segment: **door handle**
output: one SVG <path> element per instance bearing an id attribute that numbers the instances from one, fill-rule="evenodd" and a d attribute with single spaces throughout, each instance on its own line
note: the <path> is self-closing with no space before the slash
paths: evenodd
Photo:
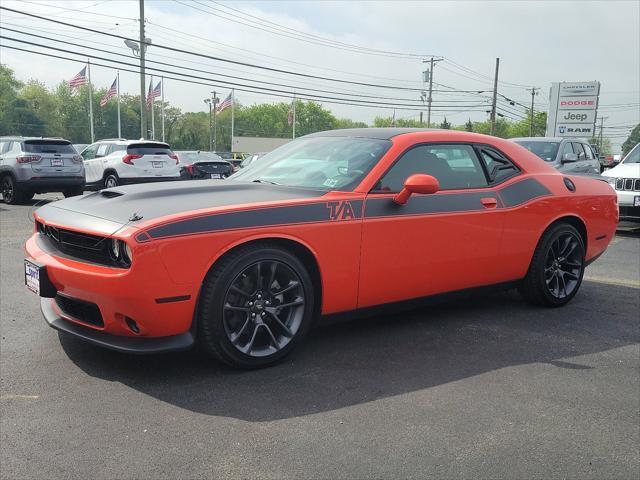
<path id="1" fill-rule="evenodd" d="M 482 204 L 485 208 L 492 209 L 497 207 L 497 199 L 492 197 L 488 197 L 484 198 L 480 198 L 482 199 L 480 200 Z"/>

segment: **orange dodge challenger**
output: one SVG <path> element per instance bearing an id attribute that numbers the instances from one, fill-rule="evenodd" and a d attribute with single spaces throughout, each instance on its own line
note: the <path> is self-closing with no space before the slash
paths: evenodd
<path id="1" fill-rule="evenodd" d="M 92 343 L 125 352 L 152 353 L 191 347 L 196 341 L 217 358 L 236 367 L 260 367 L 281 359 L 302 340 L 315 317 L 352 311 L 369 312 L 381 306 L 402 305 L 446 293 L 491 286 L 518 288 L 526 300 L 548 307 L 563 306 L 578 293 L 585 267 L 605 251 L 615 232 L 618 216 L 616 194 L 605 181 L 561 174 L 521 146 L 502 139 L 467 132 L 389 128 L 338 130 L 307 135 L 283 146 L 226 180 L 135 185 L 113 188 L 44 205 L 35 212 L 35 233 L 26 241 L 25 284 L 40 296 L 43 315 L 52 327 Z"/>

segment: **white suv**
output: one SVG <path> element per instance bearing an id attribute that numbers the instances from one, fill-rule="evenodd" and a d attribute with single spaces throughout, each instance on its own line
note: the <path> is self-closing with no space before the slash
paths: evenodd
<path id="1" fill-rule="evenodd" d="M 602 174 L 616 191 L 618 198 L 618 202 L 621 220 L 640 221 L 640 143 L 635 146 L 619 164 L 613 168 L 604 171 Z"/>
<path id="2" fill-rule="evenodd" d="M 170 149 L 169 145 L 161 142 L 144 140 L 106 139 L 87 146 L 82 152 L 86 174 L 86 183 L 87 189 L 109 188 L 124 184 L 178 180 L 180 179 L 179 159 Z"/>

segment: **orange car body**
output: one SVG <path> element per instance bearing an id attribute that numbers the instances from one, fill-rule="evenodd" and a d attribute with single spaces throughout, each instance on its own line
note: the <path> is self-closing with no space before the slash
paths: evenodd
<path id="1" fill-rule="evenodd" d="M 320 314 L 332 314 L 472 288 L 521 280 L 526 275 L 535 247 L 546 228 L 558 219 L 568 217 L 585 233 L 587 263 L 602 255 L 614 235 L 619 216 L 615 193 L 606 182 L 572 175 L 573 191 L 569 188 L 563 175 L 523 148 L 504 139 L 456 131 L 423 131 L 401 133 L 391 138 L 392 146 L 352 192 L 333 191 L 302 198 L 208 206 L 123 223 L 108 220 L 109 200 L 100 191 L 76 200 L 88 202 L 86 197 L 97 196 L 95 202 L 104 201 L 105 220 L 51 204 L 36 211 L 35 218 L 44 228 L 50 226 L 98 236 L 111 236 L 127 243 L 134 254 L 130 268 L 115 268 L 68 257 L 44 246 L 41 232 L 36 231 L 26 242 L 26 255 L 44 268 L 58 294 L 98 305 L 104 325 L 90 325 L 62 310 L 53 298 L 41 298 L 43 312 L 53 327 L 70 330 L 89 340 L 109 346 L 111 338 L 128 337 L 139 339 L 164 338 L 183 335 L 182 348 L 189 345 L 200 289 L 206 274 L 221 256 L 240 245 L 262 239 L 277 239 L 290 246 L 294 242 L 313 257 L 319 278 Z M 430 195 L 413 195 L 404 206 L 393 202 L 394 194 L 371 193 L 373 186 L 403 152 L 415 144 L 432 143 L 482 143 L 498 150 L 519 167 L 520 173 L 502 183 L 485 188 L 441 191 Z M 225 191 L 234 182 L 197 182 L 210 192 Z M 242 188 L 279 190 L 277 186 L 243 184 Z M 134 318 L 140 332 L 132 332 L 125 318 Z M 156 194 L 165 195 L 167 185 L 161 185 Z M 179 347 L 162 345 L 152 351 Z M 148 202 L 154 202 L 154 194 L 148 194 Z"/>

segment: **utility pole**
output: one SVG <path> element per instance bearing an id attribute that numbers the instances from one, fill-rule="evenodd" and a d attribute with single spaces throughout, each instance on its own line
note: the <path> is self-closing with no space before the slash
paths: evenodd
<path id="1" fill-rule="evenodd" d="M 533 132 L 534 118 L 534 99 L 536 94 L 537 94 L 536 90 L 540 90 L 538 88 L 534 87 L 531 88 L 526 90 L 531 90 L 531 110 L 530 121 L 529 136 L 532 137 L 534 136 Z"/>
<path id="2" fill-rule="evenodd" d="M 218 99 L 216 95 L 216 91 L 212 91 L 212 96 L 211 100 L 213 107 L 213 147 L 211 151 L 216 151 L 217 149 L 217 138 L 216 121 L 217 107 Z"/>
<path id="3" fill-rule="evenodd" d="M 207 98 L 203 100 L 209 107 L 209 135 L 210 139 L 209 144 L 210 148 L 209 151 L 213 151 L 213 140 L 212 119 L 212 103 L 211 99 Z"/>
<path id="4" fill-rule="evenodd" d="M 146 117 L 145 92 L 145 53 L 146 49 L 145 38 L 145 28 L 144 5 L 144 0 L 139 0 L 140 28 L 139 40 L 140 44 L 140 104 L 141 138 L 143 139 L 147 137 L 146 124 L 147 126 Z"/>
<path id="5" fill-rule="evenodd" d="M 495 134 L 496 115 L 497 93 L 498 78 L 499 68 L 499 58 L 496 58 L 495 74 L 494 81 L 493 96 L 492 101 L 491 118 L 491 125 L 490 134 L 493 135 Z"/>
<path id="6" fill-rule="evenodd" d="M 603 128 L 604 120 L 608 118 L 603 116 L 598 118 L 600 121 L 600 129 L 598 143 L 598 149 L 600 153 L 600 154 L 604 154 L 603 149 Z"/>
<path id="7" fill-rule="evenodd" d="M 433 72 L 434 66 L 436 61 L 440 61 L 443 59 L 435 59 L 432 56 L 429 61 L 430 65 L 429 76 L 429 88 L 427 102 L 428 102 L 427 123 L 427 127 L 430 128 L 431 116 L 432 98 L 433 76 Z M 423 60 L 423 63 L 426 63 L 426 60 Z"/>

